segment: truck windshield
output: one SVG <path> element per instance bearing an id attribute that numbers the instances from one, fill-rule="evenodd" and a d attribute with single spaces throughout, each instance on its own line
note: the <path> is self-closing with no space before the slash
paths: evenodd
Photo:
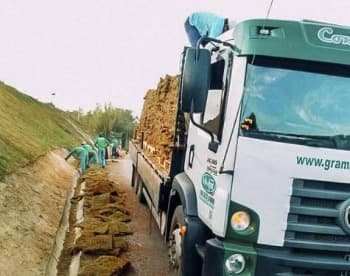
<path id="1" fill-rule="evenodd" d="M 310 140 L 322 142 L 310 144 L 315 146 L 340 147 L 350 149 L 350 66 L 283 59 L 260 57 L 253 57 L 248 61 L 241 117 L 242 125 L 249 119 L 247 127 L 242 128 L 242 135 L 265 139 L 278 139 L 286 142 L 307 144 Z M 342 140 L 341 143 L 333 142 Z"/>

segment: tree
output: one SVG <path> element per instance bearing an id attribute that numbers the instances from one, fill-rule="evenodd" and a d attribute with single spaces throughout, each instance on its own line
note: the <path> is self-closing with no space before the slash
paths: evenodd
<path id="1" fill-rule="evenodd" d="M 122 143 L 124 147 L 128 145 L 128 141 L 132 136 L 133 132 L 136 122 L 136 117 L 132 116 L 132 111 L 113 107 L 111 103 L 103 105 L 103 107 L 99 104 L 97 104 L 95 109 L 86 113 L 86 114 L 80 116 L 80 122 L 83 128 L 87 130 L 90 134 L 96 136 L 100 133 L 102 133 L 107 137 L 111 139 L 114 135 L 115 137 L 117 133 L 122 136 Z"/>

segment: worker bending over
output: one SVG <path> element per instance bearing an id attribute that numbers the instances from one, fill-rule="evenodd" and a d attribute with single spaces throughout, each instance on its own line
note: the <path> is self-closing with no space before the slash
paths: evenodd
<path id="1" fill-rule="evenodd" d="M 97 152 L 93 149 L 91 145 L 85 143 L 85 142 L 81 145 L 88 151 L 88 167 L 90 167 L 90 165 L 98 163 L 98 157 Z"/>
<path id="2" fill-rule="evenodd" d="M 74 148 L 73 149 L 65 158 L 65 160 L 68 160 L 69 157 L 73 155 L 74 158 L 78 160 L 79 160 L 81 171 L 82 174 L 84 174 L 86 170 L 88 163 L 88 152 L 83 146 L 79 146 Z"/>

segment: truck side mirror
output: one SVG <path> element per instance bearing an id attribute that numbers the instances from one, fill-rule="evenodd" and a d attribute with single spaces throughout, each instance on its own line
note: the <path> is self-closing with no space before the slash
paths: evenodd
<path id="1" fill-rule="evenodd" d="M 200 113 L 204 112 L 209 87 L 210 83 L 210 72 L 211 56 L 210 51 L 206 49 L 193 48 L 187 47 L 189 48 L 185 48 L 182 63 L 181 81 L 180 86 L 181 108 L 182 112 L 187 112 Z M 192 109 L 190 108 L 193 103 Z"/>

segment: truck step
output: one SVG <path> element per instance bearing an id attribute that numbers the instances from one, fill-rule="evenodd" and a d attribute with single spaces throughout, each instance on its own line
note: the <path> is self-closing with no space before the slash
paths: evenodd
<path id="1" fill-rule="evenodd" d="M 196 246 L 196 250 L 198 254 L 201 258 L 203 261 L 205 256 L 206 250 L 205 246 L 197 244 L 194 246 Z"/>

